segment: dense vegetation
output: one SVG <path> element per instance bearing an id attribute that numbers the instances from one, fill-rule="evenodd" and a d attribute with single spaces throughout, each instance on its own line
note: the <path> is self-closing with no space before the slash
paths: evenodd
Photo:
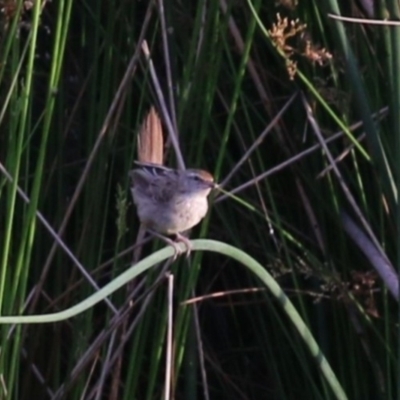
<path id="1" fill-rule="evenodd" d="M 334 19 L 331 14 L 352 17 L 400 21 L 397 1 L 382 0 L 376 10 L 360 10 L 353 2 L 321 1 L 156 1 L 85 2 L 70 0 L 36 2 L 1 0 L 0 225 L 0 316 L 59 313 L 81 302 L 131 268 L 139 224 L 130 196 L 128 173 L 136 156 L 136 136 L 142 121 L 152 104 L 158 109 L 167 136 L 171 129 L 179 134 L 180 149 L 187 166 L 208 169 L 231 195 L 215 194 L 209 216 L 191 232 L 191 239 L 205 238 L 227 243 L 255 258 L 270 275 L 261 281 L 249 259 L 235 260 L 233 248 L 223 251 L 218 243 L 196 242 L 212 251 L 193 251 L 190 258 L 179 257 L 173 264 L 151 259 L 151 267 L 84 312 L 56 323 L 0 324 L 0 399 L 35 399 L 394 399 L 397 395 L 398 282 L 396 268 L 400 246 L 398 200 L 400 169 L 400 28 L 394 23 L 367 24 Z M 141 250 L 141 260 L 166 245 L 150 239 Z M 167 164 L 176 166 L 176 151 L 167 140 Z"/>

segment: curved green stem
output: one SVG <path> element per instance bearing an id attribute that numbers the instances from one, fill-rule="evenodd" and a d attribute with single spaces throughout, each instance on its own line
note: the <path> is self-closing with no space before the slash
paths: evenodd
<path id="1" fill-rule="evenodd" d="M 210 240 L 194 240 L 192 243 L 193 247 L 193 251 L 202 250 L 216 252 L 230 257 L 243 264 L 259 277 L 280 304 L 287 315 L 308 347 L 313 357 L 332 389 L 338 399 L 348 399 L 321 350 L 312 335 L 308 327 L 304 322 L 292 303 L 278 284 L 270 274 L 266 271 L 264 267 L 251 257 L 239 249 L 227 244 Z M 101 301 L 140 274 L 155 265 L 174 255 L 173 247 L 170 246 L 158 251 L 131 267 L 97 292 L 78 304 L 66 310 L 51 314 L 23 316 L 0 316 L 0 324 L 13 324 L 44 323 L 60 321 L 78 315 Z"/>

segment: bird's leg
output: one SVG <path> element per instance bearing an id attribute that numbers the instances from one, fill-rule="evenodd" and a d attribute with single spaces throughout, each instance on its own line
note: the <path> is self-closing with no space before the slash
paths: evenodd
<path id="1" fill-rule="evenodd" d="M 189 257 L 192 249 L 192 245 L 190 240 L 186 237 L 183 235 L 179 233 L 176 233 L 175 236 L 177 242 L 182 242 L 185 244 L 186 248 L 186 257 Z"/>
<path id="2" fill-rule="evenodd" d="M 155 236 L 174 248 L 174 252 L 173 261 L 182 253 L 181 249 L 179 247 L 176 242 L 175 242 L 166 236 L 159 233 L 158 232 L 151 229 L 147 229 L 148 232 Z"/>

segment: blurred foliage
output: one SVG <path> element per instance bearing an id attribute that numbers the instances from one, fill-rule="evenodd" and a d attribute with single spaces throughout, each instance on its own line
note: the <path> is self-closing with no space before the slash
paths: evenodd
<path id="1" fill-rule="evenodd" d="M 130 266 L 139 223 L 130 202 L 128 174 L 135 158 L 137 129 L 150 107 L 155 104 L 165 124 L 166 109 L 178 133 L 186 165 L 210 170 L 220 182 L 234 170 L 224 189 L 232 191 L 247 183 L 235 198 L 216 198 L 208 218 L 190 236 L 218 239 L 246 251 L 272 273 L 309 327 L 349 398 L 394 399 L 397 392 L 397 304 L 376 266 L 396 264 L 398 244 L 397 202 L 399 167 L 399 27 L 339 22 L 327 14 L 366 18 L 354 2 L 275 1 L 191 2 L 102 2 L 1 0 L 0 33 L 1 126 L 0 141 L 0 306 L 1 315 L 42 314 L 66 309 L 94 292 Z M 195 253 L 188 261 L 180 257 L 168 270 L 174 274 L 171 399 L 213 398 L 326 399 L 339 397 L 326 383 L 291 322 L 254 275 L 227 258 L 211 253 Z M 155 268 L 90 311 L 65 322 L 49 325 L 0 326 L 0 399 L 103 399 L 164 398 L 168 299 L 165 269 Z M 376 7 L 375 18 L 400 19 L 395 1 L 383 0 Z M 146 39 L 163 98 L 158 91 L 140 46 Z M 353 221 L 365 239 L 361 245 L 346 231 L 343 214 Z M 176 166 L 174 151 L 167 140 L 168 165 Z M 144 246 L 142 257 L 161 244 L 154 240 Z M 366 254 L 371 247 L 379 255 L 373 260 Z M 185 301 L 200 295 L 194 305 Z"/>

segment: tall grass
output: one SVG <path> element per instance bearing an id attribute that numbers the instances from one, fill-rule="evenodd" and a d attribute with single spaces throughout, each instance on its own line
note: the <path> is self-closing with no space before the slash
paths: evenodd
<path id="1" fill-rule="evenodd" d="M 227 242 L 254 257 L 274 276 L 311 331 L 334 374 L 346 394 L 330 385 L 284 309 L 254 274 L 226 256 L 203 252 L 151 269 L 85 313 L 71 319 L 49 325 L 0 325 L 0 399 L 23 399 L 242 398 L 292 399 L 369 398 L 391 399 L 397 397 L 398 282 L 393 265 L 398 265 L 398 171 L 399 128 L 398 27 L 342 22 L 327 15 L 365 16 L 350 4 L 340 9 L 337 2 L 263 2 L 258 0 L 233 2 L 81 2 L 64 0 L 44 3 L 2 2 L 0 69 L 2 107 L 0 117 L 0 315 L 49 314 L 72 307 L 130 267 L 139 224 L 129 196 L 128 174 L 135 158 L 137 129 L 152 104 L 168 113 L 179 134 L 180 147 L 187 166 L 208 169 L 237 197 L 217 195 L 207 219 L 190 233 L 192 238 L 205 237 Z M 375 18 L 399 19 L 395 1 L 386 0 Z M 161 244 L 154 240 L 143 247 L 143 259 Z M 178 158 L 169 144 L 167 160 L 172 167 Z M 150 59 L 143 54 L 142 40 L 148 42 Z M 163 98 L 156 89 L 158 80 Z"/>

